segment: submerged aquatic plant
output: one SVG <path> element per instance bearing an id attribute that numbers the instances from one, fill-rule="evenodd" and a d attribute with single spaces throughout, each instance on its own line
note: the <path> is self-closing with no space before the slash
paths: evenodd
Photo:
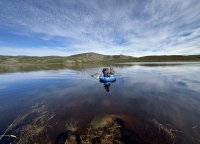
<path id="1" fill-rule="evenodd" d="M 163 132 L 166 136 L 170 137 L 170 138 L 174 144 L 176 138 L 176 134 L 177 132 L 181 133 L 183 132 L 176 129 L 171 128 L 166 125 L 161 123 L 155 119 L 152 120 L 152 121 L 155 126 L 159 129 L 159 132 Z"/>

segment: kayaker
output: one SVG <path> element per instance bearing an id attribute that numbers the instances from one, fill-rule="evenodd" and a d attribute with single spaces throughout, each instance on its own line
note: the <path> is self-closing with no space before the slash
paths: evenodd
<path id="1" fill-rule="evenodd" d="M 109 68 L 103 68 L 102 72 L 103 72 L 104 77 L 108 77 L 109 74 L 108 69 Z"/>
<path id="2" fill-rule="evenodd" d="M 109 70 L 109 74 L 111 77 L 114 73 L 114 71 L 113 67 L 110 67 Z"/>

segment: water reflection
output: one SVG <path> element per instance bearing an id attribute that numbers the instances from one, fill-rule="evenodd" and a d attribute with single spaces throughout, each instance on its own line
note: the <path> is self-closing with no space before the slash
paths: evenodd
<path id="1" fill-rule="evenodd" d="M 111 84 L 111 83 L 106 82 L 108 83 L 106 83 L 105 81 L 104 86 L 105 90 L 108 92 L 109 92 Z"/>
<path id="2" fill-rule="evenodd" d="M 104 87 L 107 93 L 108 92 L 109 92 L 111 87 L 113 83 L 115 83 L 115 81 L 113 82 L 100 82 L 103 83 Z"/>
<path id="3" fill-rule="evenodd" d="M 46 125 L 49 130 L 44 129 L 51 141 L 55 141 L 56 137 L 65 131 L 66 122 L 72 121 L 77 122 L 77 130 L 85 130 L 93 118 L 103 115 L 114 115 L 123 119 L 127 127 L 138 135 L 144 143 L 152 142 L 165 144 L 170 143 L 165 136 L 169 128 L 175 131 L 174 134 L 176 137 L 174 143 L 192 144 L 198 141 L 200 132 L 200 123 L 199 119 L 200 115 L 200 69 L 198 64 L 184 64 L 172 66 L 168 65 L 164 66 L 160 65 L 156 67 L 136 65 L 118 66 L 114 67 L 117 78 L 117 83 L 100 83 L 97 78 L 99 74 L 97 72 L 101 71 L 102 67 L 94 68 L 54 70 L 46 71 L 0 74 L 0 134 L 4 133 L 8 126 L 20 115 L 23 117 L 10 134 L 20 133 L 23 130 L 28 130 L 27 128 Z M 37 140 L 45 140 L 42 138 L 37 136 Z M 36 141 L 39 143 L 44 143 L 44 141 Z M 151 128 L 157 126 L 155 130 Z M 105 96 L 109 93 L 109 97 Z"/>

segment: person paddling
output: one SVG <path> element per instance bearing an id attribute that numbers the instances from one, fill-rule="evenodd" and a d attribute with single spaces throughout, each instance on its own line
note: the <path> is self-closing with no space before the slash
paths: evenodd
<path id="1" fill-rule="evenodd" d="M 106 67 L 105 69 L 104 67 L 102 71 L 103 75 L 99 76 L 99 80 L 102 82 L 112 82 L 116 81 L 116 77 L 114 75 L 113 77 L 114 71 L 112 67 L 107 68 L 109 67 Z"/>
<path id="2" fill-rule="evenodd" d="M 114 71 L 113 67 L 108 67 L 110 68 L 103 68 L 102 72 L 105 78 L 106 77 L 112 77 L 114 73 Z"/>
<path id="3" fill-rule="evenodd" d="M 109 76 L 112 76 L 114 73 L 114 71 L 113 67 L 110 67 L 109 70 Z"/>
<path id="4" fill-rule="evenodd" d="M 103 72 L 104 77 L 108 77 L 109 74 L 108 69 L 109 68 L 103 68 L 102 72 Z"/>

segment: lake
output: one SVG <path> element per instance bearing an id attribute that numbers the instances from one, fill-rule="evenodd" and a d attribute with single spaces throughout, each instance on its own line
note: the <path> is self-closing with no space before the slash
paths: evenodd
<path id="1" fill-rule="evenodd" d="M 76 131 L 85 132 L 92 120 L 98 117 L 107 116 L 114 116 L 122 119 L 126 128 L 135 134 L 141 143 L 166 143 L 200 144 L 200 63 L 186 63 L 172 62 L 170 63 L 135 63 L 117 64 L 113 65 L 117 79 L 115 83 L 103 83 L 99 82 L 98 77 L 102 70 L 102 67 L 81 67 L 70 69 L 42 70 L 23 72 L 0 73 L 0 134 L 4 134 L 5 130 L 8 135 L 12 134 L 16 136 L 18 143 L 26 142 L 28 140 L 40 143 L 54 143 L 59 136 L 71 125 L 76 125 Z M 2 140 L 9 142 L 5 136 Z"/>

